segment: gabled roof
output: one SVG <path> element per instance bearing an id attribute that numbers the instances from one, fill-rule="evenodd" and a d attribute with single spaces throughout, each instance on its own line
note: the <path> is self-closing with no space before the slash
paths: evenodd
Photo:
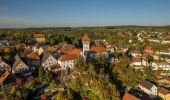
<path id="1" fill-rule="evenodd" d="M 42 63 L 44 63 L 48 58 L 51 54 L 47 52 L 44 52 L 43 54 Z"/>
<path id="2" fill-rule="evenodd" d="M 92 46 L 90 49 L 91 52 L 101 53 L 106 52 L 106 48 L 104 47 L 102 47 Z"/>
<path id="3" fill-rule="evenodd" d="M 73 60 L 77 58 L 78 56 L 75 54 L 66 54 L 62 55 L 59 59 L 61 61 Z"/>
<path id="4" fill-rule="evenodd" d="M 169 90 L 162 87 L 159 89 L 159 93 L 164 94 L 162 95 L 166 95 L 170 93 L 170 91 Z"/>
<path id="5" fill-rule="evenodd" d="M 4 83 L 2 82 L 8 77 L 10 73 L 8 71 L 4 71 L 6 72 L 2 74 L 0 78 L 0 83 Z"/>
<path id="6" fill-rule="evenodd" d="M 12 68 L 14 68 L 22 61 L 18 54 L 15 56 L 15 61 Z"/>
<path id="7" fill-rule="evenodd" d="M 151 89 L 154 84 L 151 83 L 147 81 L 143 81 L 140 85 L 143 87 L 144 87 L 149 90 Z"/>
<path id="8" fill-rule="evenodd" d="M 140 100 L 140 99 L 126 92 L 123 97 L 122 100 Z"/>
<path id="9" fill-rule="evenodd" d="M 91 41 L 91 40 L 88 36 L 86 32 L 82 39 L 82 41 Z"/>

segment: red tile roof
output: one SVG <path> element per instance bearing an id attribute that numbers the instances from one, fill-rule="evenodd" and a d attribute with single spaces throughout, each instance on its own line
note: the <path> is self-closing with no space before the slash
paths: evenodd
<path id="1" fill-rule="evenodd" d="M 165 80 L 170 81 L 170 77 L 166 77 Z"/>
<path id="2" fill-rule="evenodd" d="M 146 46 L 144 49 L 145 52 L 148 53 L 153 53 L 153 47 L 151 46 Z"/>
<path id="3" fill-rule="evenodd" d="M 28 57 L 26 58 L 34 60 L 39 60 L 40 59 L 39 55 L 33 52 L 32 52 L 26 56 Z"/>
<path id="4" fill-rule="evenodd" d="M 140 100 L 140 99 L 126 92 L 122 99 L 123 100 Z"/>
<path id="5" fill-rule="evenodd" d="M 7 78 L 10 73 L 7 71 L 5 71 L 5 74 L 4 72 L 0 78 L 0 83 L 4 83 L 2 82 Z"/>
<path id="6" fill-rule="evenodd" d="M 54 46 L 48 46 L 46 50 L 48 52 L 56 52 L 58 48 Z"/>
<path id="7" fill-rule="evenodd" d="M 62 55 L 59 59 L 61 61 L 73 60 L 77 58 L 77 55 L 75 54 L 66 54 Z"/>
<path id="8" fill-rule="evenodd" d="M 168 34 L 164 36 L 164 40 L 170 40 L 170 34 Z"/>
<path id="9" fill-rule="evenodd" d="M 162 95 L 166 95 L 170 93 L 170 91 L 169 90 L 162 87 L 159 89 L 159 93 L 164 94 Z"/>
<path id="10" fill-rule="evenodd" d="M 90 41 L 91 40 L 88 36 L 86 32 L 82 39 L 82 41 Z"/>
<path id="11" fill-rule="evenodd" d="M 106 48 L 104 47 L 100 47 L 92 46 L 90 49 L 91 52 L 101 53 L 106 52 Z"/>
<path id="12" fill-rule="evenodd" d="M 78 57 L 80 54 L 81 50 L 79 49 L 74 49 L 68 54 L 76 54 Z"/>

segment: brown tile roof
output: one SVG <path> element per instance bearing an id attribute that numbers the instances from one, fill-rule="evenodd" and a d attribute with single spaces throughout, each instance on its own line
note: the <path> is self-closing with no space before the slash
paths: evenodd
<path id="1" fill-rule="evenodd" d="M 62 55 L 59 59 L 61 61 L 73 60 L 77 58 L 77 55 L 75 54 L 66 54 Z"/>
<path id="2" fill-rule="evenodd" d="M 2 82 L 7 78 L 10 73 L 7 71 L 5 71 L 5 74 L 4 72 L 0 78 L 0 83 L 4 83 Z"/>
<path id="3" fill-rule="evenodd" d="M 72 50 L 69 54 L 76 54 L 78 57 L 80 54 L 81 50 L 76 48 Z"/>
<path id="4" fill-rule="evenodd" d="M 159 93 L 164 94 L 162 95 L 166 95 L 170 93 L 170 91 L 169 90 L 162 87 L 159 89 Z"/>
<path id="5" fill-rule="evenodd" d="M 165 80 L 170 81 L 170 77 L 166 77 Z"/>
<path id="6" fill-rule="evenodd" d="M 134 62 L 141 62 L 141 58 L 137 57 L 134 57 L 129 61 Z"/>
<path id="7" fill-rule="evenodd" d="M 86 32 L 82 39 L 82 41 L 90 41 L 91 40 L 88 36 Z"/>
<path id="8" fill-rule="evenodd" d="M 170 40 L 170 34 L 168 34 L 164 36 L 164 40 Z"/>
<path id="9" fill-rule="evenodd" d="M 140 100 L 140 99 L 126 92 L 122 99 L 123 100 Z"/>
<path id="10" fill-rule="evenodd" d="M 45 35 L 41 33 L 37 34 L 34 34 L 34 38 L 45 38 Z"/>
<path id="11" fill-rule="evenodd" d="M 33 52 L 32 52 L 26 56 L 28 57 L 26 58 L 34 60 L 39 60 L 40 59 L 39 55 Z"/>
<path id="12" fill-rule="evenodd" d="M 62 67 L 58 64 L 54 64 L 54 65 L 49 66 L 50 68 L 55 69 L 60 69 Z"/>
<path id="13" fill-rule="evenodd" d="M 71 45 L 66 43 L 65 43 L 60 47 L 59 51 L 62 53 L 66 53 L 64 54 L 69 53 L 75 48 Z"/>
<path id="14" fill-rule="evenodd" d="M 58 48 L 54 46 L 48 46 L 46 50 L 48 52 L 56 52 Z"/>
<path id="15" fill-rule="evenodd" d="M 118 36 L 125 37 L 125 33 L 121 31 L 120 30 L 117 34 Z"/>
<path id="16" fill-rule="evenodd" d="M 106 48 L 104 47 L 100 47 L 92 46 L 90 49 L 91 52 L 102 53 L 102 52 L 106 52 Z"/>

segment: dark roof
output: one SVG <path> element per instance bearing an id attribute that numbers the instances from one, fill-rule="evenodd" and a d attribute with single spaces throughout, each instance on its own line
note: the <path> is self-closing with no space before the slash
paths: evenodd
<path id="1" fill-rule="evenodd" d="M 143 81 L 140 85 L 144 87 L 145 87 L 145 88 L 150 90 L 154 84 L 151 83 L 147 81 Z"/>
<path id="2" fill-rule="evenodd" d="M 15 56 L 15 61 L 12 68 L 14 68 L 22 61 L 18 54 Z"/>
<path id="3" fill-rule="evenodd" d="M 51 54 L 47 52 L 43 52 L 42 64 L 43 63 L 48 59 L 48 58 Z"/>

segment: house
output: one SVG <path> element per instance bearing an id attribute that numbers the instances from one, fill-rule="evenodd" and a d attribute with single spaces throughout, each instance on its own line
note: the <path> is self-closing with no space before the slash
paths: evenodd
<path id="1" fill-rule="evenodd" d="M 131 94 L 127 92 L 126 92 L 123 97 L 122 100 L 142 100 L 140 99 L 139 98 L 134 96 Z"/>
<path id="2" fill-rule="evenodd" d="M 140 84 L 139 85 L 140 89 L 146 93 L 151 96 L 156 96 L 157 94 L 157 87 L 153 84 L 147 81 L 144 81 Z"/>
<path id="3" fill-rule="evenodd" d="M 39 67 L 41 64 L 41 60 L 39 55 L 38 54 L 38 53 L 31 52 L 30 54 L 27 54 L 27 61 L 26 59 L 27 65 L 28 65 L 32 67 Z"/>
<path id="4" fill-rule="evenodd" d="M 159 54 L 162 55 L 170 55 L 170 50 L 168 49 L 164 50 L 160 50 Z"/>
<path id="5" fill-rule="evenodd" d="M 170 70 L 170 64 L 166 62 L 152 62 L 151 67 L 152 65 L 152 70 L 156 70 L 160 69 L 164 70 L 168 71 L 166 70 Z"/>
<path id="6" fill-rule="evenodd" d="M 148 45 L 149 46 L 145 46 L 144 51 L 145 52 L 151 54 L 153 53 L 153 47 Z"/>
<path id="7" fill-rule="evenodd" d="M 1 72 L 6 70 L 11 71 L 11 66 L 4 61 L 3 60 L 1 56 L 0 59 L 0 72 Z"/>
<path id="8" fill-rule="evenodd" d="M 93 59 L 97 59 L 98 54 L 99 55 L 103 55 L 105 59 L 109 58 L 108 52 L 107 52 L 105 47 L 96 46 L 92 46 L 89 51 L 89 57 Z"/>
<path id="9" fill-rule="evenodd" d="M 106 48 L 108 52 L 114 53 L 113 52 L 115 51 L 116 47 L 112 45 L 108 45 Z"/>
<path id="10" fill-rule="evenodd" d="M 164 36 L 163 39 L 162 44 L 165 44 L 170 43 L 170 34 L 168 34 Z"/>
<path id="11" fill-rule="evenodd" d="M 160 57 L 161 59 L 166 61 L 166 62 L 170 63 L 170 55 L 160 55 Z"/>
<path id="12" fill-rule="evenodd" d="M 121 37 L 125 37 L 125 33 L 121 31 L 120 31 L 116 34 Z"/>
<path id="13" fill-rule="evenodd" d="M 132 57 L 134 58 L 130 59 L 130 65 L 133 66 L 141 66 L 142 65 L 142 61 L 141 58 L 137 57 Z"/>
<path id="14" fill-rule="evenodd" d="M 0 77 L 0 84 L 3 88 L 4 89 L 12 85 L 13 83 L 14 85 L 15 79 L 12 75 L 12 74 L 9 73 L 9 71 L 5 71 Z"/>
<path id="15" fill-rule="evenodd" d="M 48 70 L 55 73 L 61 71 L 62 68 L 61 68 L 60 64 L 54 64 L 50 66 L 49 65 Z"/>
<path id="16" fill-rule="evenodd" d="M 163 83 L 165 83 L 169 85 L 170 85 L 170 75 L 169 77 L 165 77 L 163 81 Z"/>
<path id="17" fill-rule="evenodd" d="M 42 61 L 42 65 L 46 71 L 47 70 L 51 67 L 50 66 L 57 64 L 58 64 L 58 62 L 56 58 L 51 54 L 47 52 L 44 52 L 43 54 Z"/>
<path id="18" fill-rule="evenodd" d="M 72 69 L 73 68 L 75 59 L 77 59 L 79 55 L 73 54 L 66 54 L 62 55 L 58 60 L 59 65 L 60 63 L 61 68 L 62 68 L 66 69 L 67 67 Z"/>
<path id="19" fill-rule="evenodd" d="M 142 53 L 138 50 L 134 50 L 130 51 L 130 54 L 134 57 L 141 57 L 142 55 Z"/>
<path id="20" fill-rule="evenodd" d="M 71 52 L 74 48 L 74 46 L 70 44 L 64 43 L 63 44 L 59 44 L 57 48 L 59 49 L 57 51 L 62 54 L 67 54 Z"/>
<path id="21" fill-rule="evenodd" d="M 153 37 L 149 38 L 148 37 L 148 41 L 153 42 L 160 43 L 160 42 L 159 38 Z"/>
<path id="22" fill-rule="evenodd" d="M 160 99 L 166 100 L 170 100 L 170 90 L 169 90 L 165 88 L 161 87 L 158 92 L 158 96 L 162 98 Z"/>
<path id="23" fill-rule="evenodd" d="M 36 42 L 41 43 L 45 43 L 45 35 L 41 33 L 37 33 L 39 34 L 34 34 L 34 39 L 35 37 Z"/>
<path id="24" fill-rule="evenodd" d="M 48 52 L 54 53 L 57 52 L 58 48 L 54 46 L 48 46 L 46 50 Z"/>
<path id="25" fill-rule="evenodd" d="M 145 66 L 149 66 L 148 59 L 144 58 L 142 58 L 142 65 Z"/>
<path id="26" fill-rule="evenodd" d="M 26 75 L 27 77 L 28 72 L 30 74 L 29 70 L 29 66 L 25 64 L 19 56 L 20 55 L 16 55 L 15 57 L 15 61 L 12 68 L 12 73 L 20 73 L 25 74 L 24 77 Z"/>

